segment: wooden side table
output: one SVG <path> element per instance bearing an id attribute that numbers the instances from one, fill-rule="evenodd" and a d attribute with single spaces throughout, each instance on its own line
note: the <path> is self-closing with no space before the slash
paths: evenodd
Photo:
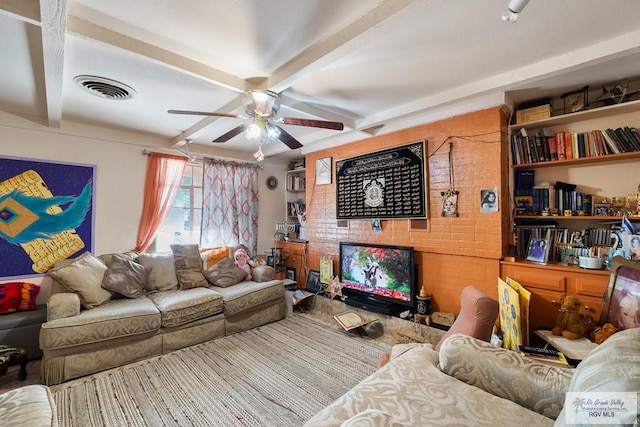
<path id="1" fill-rule="evenodd" d="M 26 363 L 27 365 L 27 350 L 23 348 L 19 348 L 6 345 L 0 345 L 0 375 L 6 375 L 9 366 L 20 364 L 20 369 L 17 377 L 21 380 L 25 380 L 27 376 Z"/>

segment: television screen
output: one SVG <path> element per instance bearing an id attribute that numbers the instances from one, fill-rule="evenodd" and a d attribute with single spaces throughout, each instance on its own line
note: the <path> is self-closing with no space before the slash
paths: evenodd
<path id="1" fill-rule="evenodd" d="M 344 289 L 376 297 L 386 301 L 413 307 L 414 273 L 413 247 L 409 247 L 341 242 L 340 247 L 340 278 Z"/>

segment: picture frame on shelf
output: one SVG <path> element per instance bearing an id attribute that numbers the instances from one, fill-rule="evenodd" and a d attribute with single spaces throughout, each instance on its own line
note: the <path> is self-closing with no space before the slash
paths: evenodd
<path id="1" fill-rule="evenodd" d="M 323 287 L 320 282 L 320 271 L 315 269 L 311 269 L 308 274 L 305 288 L 308 292 L 312 292 L 317 293 L 322 291 Z"/>
<path id="2" fill-rule="evenodd" d="M 293 268 L 287 267 L 285 271 L 285 278 L 291 280 L 296 281 L 296 270 Z"/>
<path id="3" fill-rule="evenodd" d="M 529 241 L 526 260 L 540 264 L 547 264 L 548 260 L 549 250 L 549 246 L 550 244 L 549 239 L 532 237 Z"/>
<path id="4" fill-rule="evenodd" d="M 626 259 L 621 256 L 615 256 L 611 263 L 611 269 L 607 289 L 605 293 L 601 318 L 601 324 L 607 323 L 611 323 L 619 330 L 640 327 L 640 263 Z"/>
<path id="5" fill-rule="evenodd" d="M 580 111 L 585 110 L 589 108 L 588 97 L 588 92 L 589 86 L 584 86 L 583 88 L 570 92 L 565 93 L 560 96 L 563 101 L 563 113 L 566 114 Z"/>
<path id="6" fill-rule="evenodd" d="M 610 206 L 607 204 L 594 204 L 593 207 L 594 212 L 594 216 L 608 216 L 610 213 Z"/>

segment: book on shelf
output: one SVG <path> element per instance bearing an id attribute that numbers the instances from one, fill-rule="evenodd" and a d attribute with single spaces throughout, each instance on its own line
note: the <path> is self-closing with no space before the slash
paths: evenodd
<path id="1" fill-rule="evenodd" d="M 518 346 L 519 353 L 531 359 L 556 366 L 565 367 L 571 367 L 563 353 L 554 349 L 523 345 Z"/>
<path id="2" fill-rule="evenodd" d="M 334 316 L 334 319 L 342 326 L 345 331 L 350 331 L 364 326 L 371 322 L 366 321 L 356 313 L 352 311 L 348 311 Z"/>

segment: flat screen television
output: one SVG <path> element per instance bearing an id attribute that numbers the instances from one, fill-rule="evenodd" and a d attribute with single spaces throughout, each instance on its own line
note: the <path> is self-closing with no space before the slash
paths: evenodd
<path id="1" fill-rule="evenodd" d="M 383 303 L 413 307 L 415 302 L 415 283 L 414 252 L 412 247 L 358 243 L 340 242 L 340 280 L 343 285 L 343 292 L 348 296 L 364 297 L 377 300 Z"/>

